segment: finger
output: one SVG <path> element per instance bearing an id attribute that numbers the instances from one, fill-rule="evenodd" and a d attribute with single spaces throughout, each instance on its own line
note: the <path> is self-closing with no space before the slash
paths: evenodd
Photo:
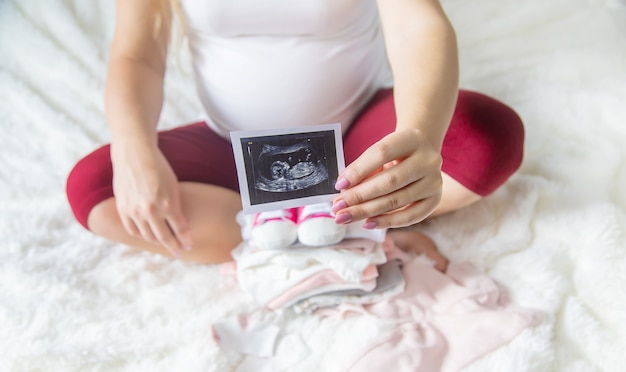
<path id="1" fill-rule="evenodd" d="M 173 234 L 183 248 L 188 251 L 192 249 L 193 241 L 191 235 L 191 230 L 187 221 L 181 209 L 177 207 L 177 211 L 167 217 L 167 222 Z"/>
<path id="2" fill-rule="evenodd" d="M 396 132 L 392 133 L 370 147 L 346 168 L 339 177 L 335 187 L 339 190 L 343 190 L 358 184 L 370 175 L 378 170 L 386 164 L 395 160 L 401 159 L 415 149 L 415 142 L 419 139 L 403 131 L 404 132 Z"/>
<path id="3" fill-rule="evenodd" d="M 179 241 L 176 238 L 172 230 L 168 224 L 165 219 L 158 218 L 150 221 L 150 225 L 153 232 L 159 244 L 163 246 L 167 250 L 175 257 L 180 257 L 183 252 L 183 248 Z"/>
<path id="4" fill-rule="evenodd" d="M 193 242 L 191 235 L 191 230 L 188 222 L 183 212 L 181 204 L 180 193 L 175 193 L 170 203 L 164 203 L 163 206 L 165 219 L 172 233 L 177 240 L 180 246 L 187 251 L 191 250 Z"/>
<path id="5" fill-rule="evenodd" d="M 141 235 L 140 231 L 139 230 L 131 218 L 126 216 L 120 215 L 119 215 L 122 225 L 126 231 L 130 236 L 136 237 L 140 237 Z"/>
<path id="6" fill-rule="evenodd" d="M 410 204 L 406 207 L 402 209 L 366 220 L 365 226 L 369 228 L 395 228 L 404 227 L 416 224 L 422 221 L 432 213 L 436 208 L 440 200 L 440 196 L 434 195 L 428 198 L 417 201 Z"/>
<path id="7" fill-rule="evenodd" d="M 434 177 L 427 177 L 412 183 L 396 191 L 370 199 L 367 201 L 344 209 L 339 213 L 349 213 L 354 221 L 360 220 L 365 218 L 383 215 L 405 207 L 413 202 L 429 198 L 441 192 L 442 181 Z"/>
<path id="8" fill-rule="evenodd" d="M 392 161 L 387 163 L 383 165 L 381 171 L 384 170 L 390 169 L 390 168 L 394 167 L 400 163 L 400 161 L 398 160 L 394 160 Z"/>
<path id="9" fill-rule="evenodd" d="M 416 183 L 425 177 L 424 171 L 417 159 L 413 158 L 408 158 L 392 167 L 388 167 L 386 170 L 379 172 L 353 187 L 343 191 L 336 201 L 343 200 L 346 206 L 355 206 L 404 188 L 411 184 Z M 398 199 L 389 199 L 391 203 L 398 201 L 396 205 L 391 205 L 386 209 L 380 210 L 375 214 L 368 214 L 363 216 L 371 216 L 399 208 L 404 206 L 415 199 L 403 201 Z"/>
<path id="10" fill-rule="evenodd" d="M 141 238 L 142 238 L 149 243 L 158 244 L 158 240 L 155 236 L 153 232 L 149 222 L 142 219 L 134 219 L 133 221 L 139 231 Z"/>
<path id="11" fill-rule="evenodd" d="M 115 204 L 117 214 L 123 227 L 130 236 L 136 237 L 140 237 L 141 234 L 138 228 L 134 222 L 132 217 L 130 213 L 124 208 L 124 204 L 120 202 L 118 197 Z"/>

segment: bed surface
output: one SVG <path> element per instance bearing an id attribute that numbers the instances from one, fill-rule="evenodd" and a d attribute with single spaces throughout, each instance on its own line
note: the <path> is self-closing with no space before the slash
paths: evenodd
<path id="1" fill-rule="evenodd" d="M 64 181 L 76 160 L 109 139 L 103 116 L 103 91 L 108 43 L 112 33 L 113 2 L 104 0 L 0 0 L 0 325 L 0 371 L 231 371 L 241 359 L 239 355 L 220 351 L 210 336 L 211 323 L 241 313 L 279 325 L 287 332 L 301 331 L 312 353 L 298 366 L 297 371 L 341 371 L 366 343 L 384 331 L 382 324 L 369 317 L 354 317 L 344 320 L 271 313 L 258 309 L 231 278 L 221 276 L 217 267 L 189 264 L 137 252 L 92 236 L 74 221 L 65 199 Z M 419 228 L 432 237 L 452 261 L 468 261 L 498 281 L 516 303 L 543 312 L 543 322 L 466 368 L 470 371 L 623 371 L 626 348 L 626 6 L 625 0 L 481 1 L 443 0 L 459 37 L 462 88 L 477 90 L 498 98 L 514 107 L 526 123 L 525 159 L 520 171 L 500 190 L 470 208 L 423 223 Z M 182 49 L 171 56 L 162 129 L 196 120 L 200 115 L 186 52 Z"/>

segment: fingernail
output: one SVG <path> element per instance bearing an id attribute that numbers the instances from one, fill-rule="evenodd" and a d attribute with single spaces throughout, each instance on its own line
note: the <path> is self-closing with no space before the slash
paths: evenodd
<path id="1" fill-rule="evenodd" d="M 349 213 L 341 213 L 343 214 L 338 214 L 335 219 L 335 223 L 340 224 L 344 224 L 348 223 L 352 221 L 352 215 Z"/>
<path id="2" fill-rule="evenodd" d="M 335 184 L 335 189 L 339 191 L 340 190 L 342 190 L 348 187 L 349 186 L 349 182 L 346 178 L 342 177 L 340 178 L 339 178 Z"/>
<path id="3" fill-rule="evenodd" d="M 192 250 L 192 246 L 190 245 L 185 245 L 184 248 L 186 251 L 190 251 Z"/>
<path id="4" fill-rule="evenodd" d="M 365 229 L 375 229 L 377 227 L 377 223 L 374 221 L 369 221 L 362 225 L 362 227 Z"/>
<path id="5" fill-rule="evenodd" d="M 343 200 L 339 200 L 333 204 L 331 210 L 335 213 L 342 209 L 346 208 L 348 206 L 346 202 Z"/>

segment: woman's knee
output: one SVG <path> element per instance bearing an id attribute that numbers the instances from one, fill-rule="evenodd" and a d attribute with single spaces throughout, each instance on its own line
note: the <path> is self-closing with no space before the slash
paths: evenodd
<path id="1" fill-rule="evenodd" d="M 519 169 L 523 158 L 524 136 L 524 127 L 521 119 L 515 111 L 503 103 L 480 93 L 465 91 L 461 91 L 452 122 L 444 143 L 443 154 L 444 159 L 443 170 L 452 177 L 472 191 L 483 196 L 488 195 L 500 186 L 513 174 Z"/>
<path id="2" fill-rule="evenodd" d="M 87 155 L 76 164 L 69 174 L 66 183 L 66 193 L 69 204 L 74 215 L 78 222 L 89 230 L 88 219 L 90 213 L 95 206 L 107 199 L 113 197 L 112 179 L 113 175 L 109 152 L 109 145 L 102 147 Z"/>

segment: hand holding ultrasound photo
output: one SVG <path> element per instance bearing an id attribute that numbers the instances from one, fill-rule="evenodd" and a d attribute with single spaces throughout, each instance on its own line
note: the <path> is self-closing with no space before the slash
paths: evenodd
<path id="1" fill-rule="evenodd" d="M 244 214 L 249 214 L 331 201 L 334 195 L 338 193 L 334 186 L 339 173 L 345 168 L 340 124 L 327 124 L 305 127 L 275 130 L 235 131 L 230 133 L 237 169 Z"/>

